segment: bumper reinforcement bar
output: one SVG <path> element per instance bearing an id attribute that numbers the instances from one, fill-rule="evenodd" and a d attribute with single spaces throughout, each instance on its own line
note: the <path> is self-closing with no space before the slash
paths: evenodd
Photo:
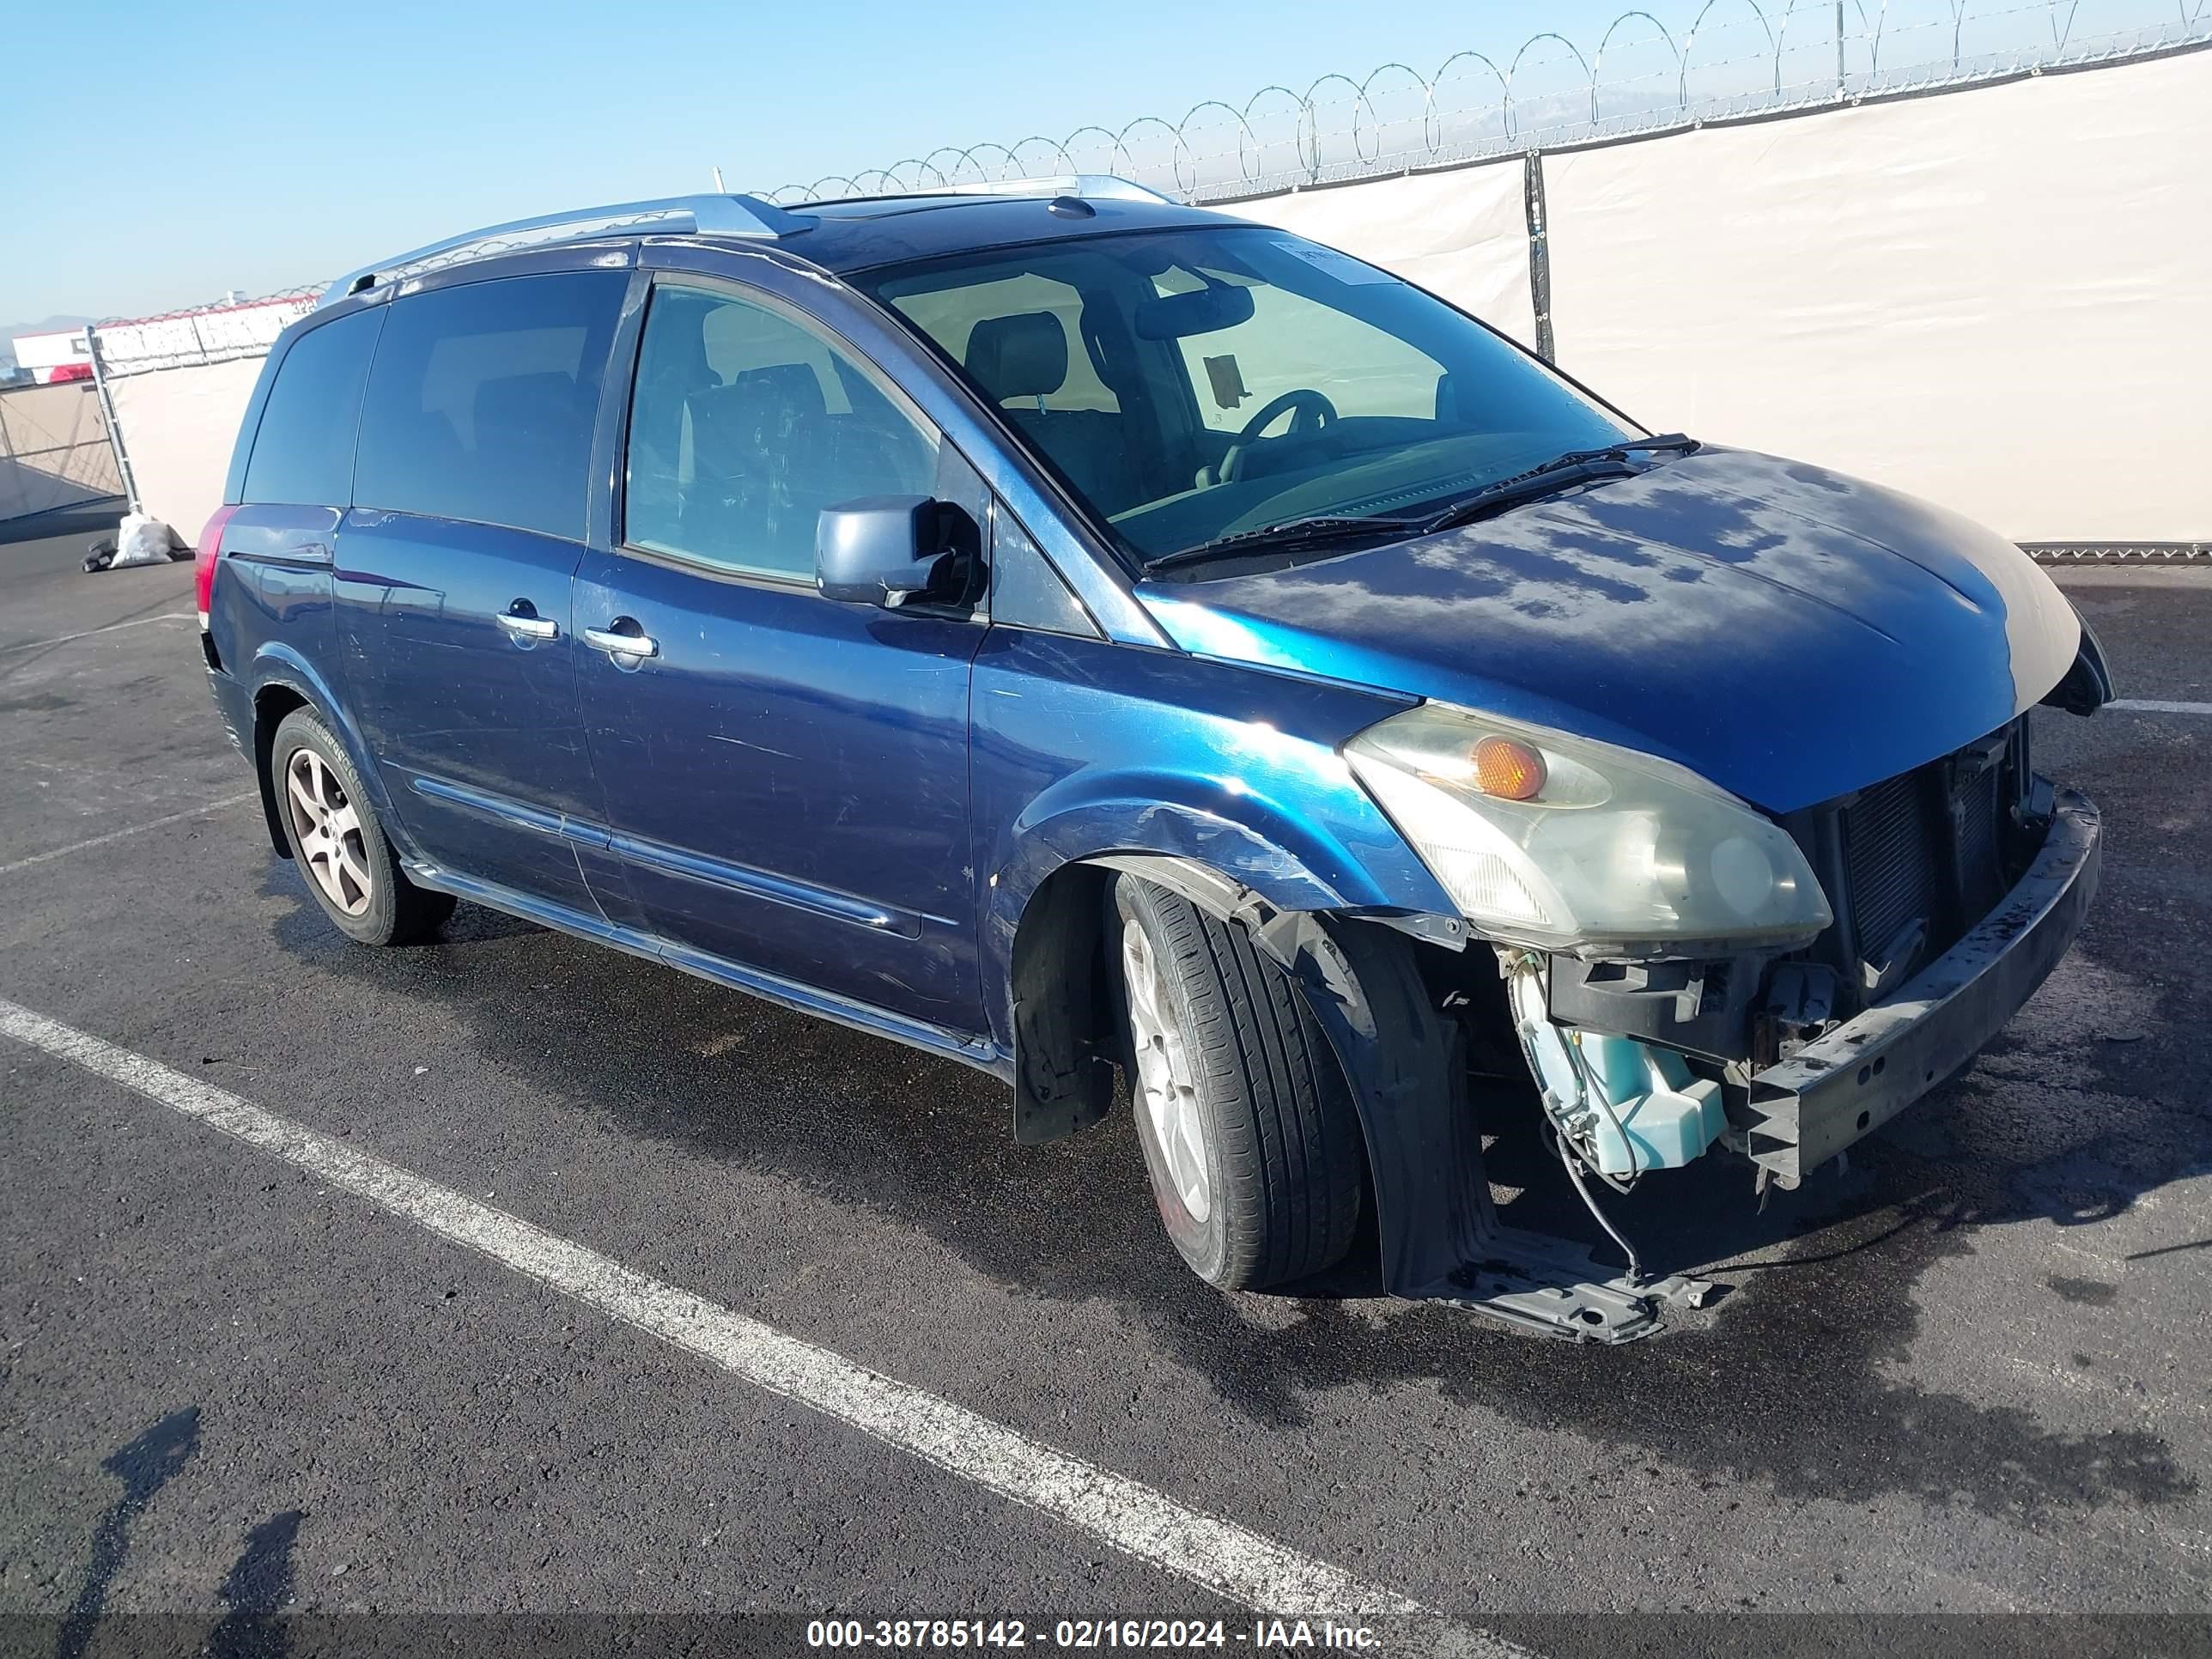
<path id="1" fill-rule="evenodd" d="M 2100 854 L 2100 821 L 2096 807 L 2077 791 L 2059 792 L 2045 843 L 2020 881 L 1986 917 L 1944 954 L 1888 998 L 1750 1079 L 1749 1155 L 1778 1186 L 1792 1189 L 1808 1173 L 1884 1123 L 1966 1064 L 1999 1030 L 2049 975 L 2078 933 L 2096 886 Z"/>

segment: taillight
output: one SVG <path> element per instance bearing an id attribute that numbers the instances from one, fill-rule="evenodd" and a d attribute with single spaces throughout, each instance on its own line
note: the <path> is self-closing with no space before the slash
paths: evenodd
<path id="1" fill-rule="evenodd" d="M 228 521 L 239 510 L 236 503 L 220 506 L 208 521 L 196 546 L 195 561 L 197 609 L 200 628 L 204 632 L 209 629 L 210 605 L 216 562 L 221 552 L 221 538 Z"/>

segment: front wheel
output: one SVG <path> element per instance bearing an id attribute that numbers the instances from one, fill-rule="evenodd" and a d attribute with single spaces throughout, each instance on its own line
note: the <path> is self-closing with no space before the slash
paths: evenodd
<path id="1" fill-rule="evenodd" d="M 1297 988 L 1280 969 L 1261 957 L 1246 933 L 1158 886 L 1121 874 L 1110 886 L 1107 920 L 1114 975 L 1125 1012 L 1125 1077 L 1156 1201 L 1173 1245 L 1195 1273 L 1223 1289 L 1255 1289 L 1300 1278 L 1334 1265 L 1350 1248 L 1361 1212 L 1367 1174 L 1359 1123 L 1343 1073 Z"/>
<path id="2" fill-rule="evenodd" d="M 355 941 L 374 945 L 408 944 L 432 933 L 455 908 L 453 897 L 416 886 L 406 878 L 370 806 L 356 769 L 334 737 L 312 711 L 302 707 L 285 717 L 274 735 L 270 757 L 272 783 L 288 842 L 311 893 L 334 925 Z"/>

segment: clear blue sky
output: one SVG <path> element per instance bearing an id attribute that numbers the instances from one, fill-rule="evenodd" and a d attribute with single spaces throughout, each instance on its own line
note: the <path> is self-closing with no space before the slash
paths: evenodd
<path id="1" fill-rule="evenodd" d="M 1240 1 L 1134 0 L 1079 7 L 1046 0 L 963 0 L 933 7 L 888 0 L 579 5 L 559 0 L 404 0 L 368 6 L 131 0 L 72 6 L 26 0 L 3 30 L 11 82 L 0 114 L 0 322 L 33 322 L 50 313 L 134 314 L 314 279 L 447 233 L 564 206 L 707 189 L 717 162 L 732 189 L 766 187 L 890 163 L 936 147 L 1168 115 L 1212 96 L 1237 104 L 1270 82 L 1301 88 L 1332 70 L 1358 74 L 1395 58 L 1428 73 L 1462 47 L 1508 53 L 1534 32 L 1557 28 L 1589 49 L 1610 20 L 1638 0 Z M 1641 0 L 1680 33 L 1697 0 Z"/>

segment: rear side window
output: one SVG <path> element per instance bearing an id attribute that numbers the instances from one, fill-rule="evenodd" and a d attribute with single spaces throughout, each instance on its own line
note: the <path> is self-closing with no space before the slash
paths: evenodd
<path id="1" fill-rule="evenodd" d="M 354 498 L 362 506 L 515 527 L 578 541 L 585 536 L 591 442 L 610 343 L 629 278 L 626 271 L 599 270 L 495 280 L 418 294 L 392 303 L 364 398 Z"/>
<path id="2" fill-rule="evenodd" d="M 298 337 L 280 363 L 257 430 L 241 497 L 246 502 L 343 507 L 350 503 L 355 441 L 365 385 L 382 319 L 381 310 L 372 308 L 320 326 Z"/>

